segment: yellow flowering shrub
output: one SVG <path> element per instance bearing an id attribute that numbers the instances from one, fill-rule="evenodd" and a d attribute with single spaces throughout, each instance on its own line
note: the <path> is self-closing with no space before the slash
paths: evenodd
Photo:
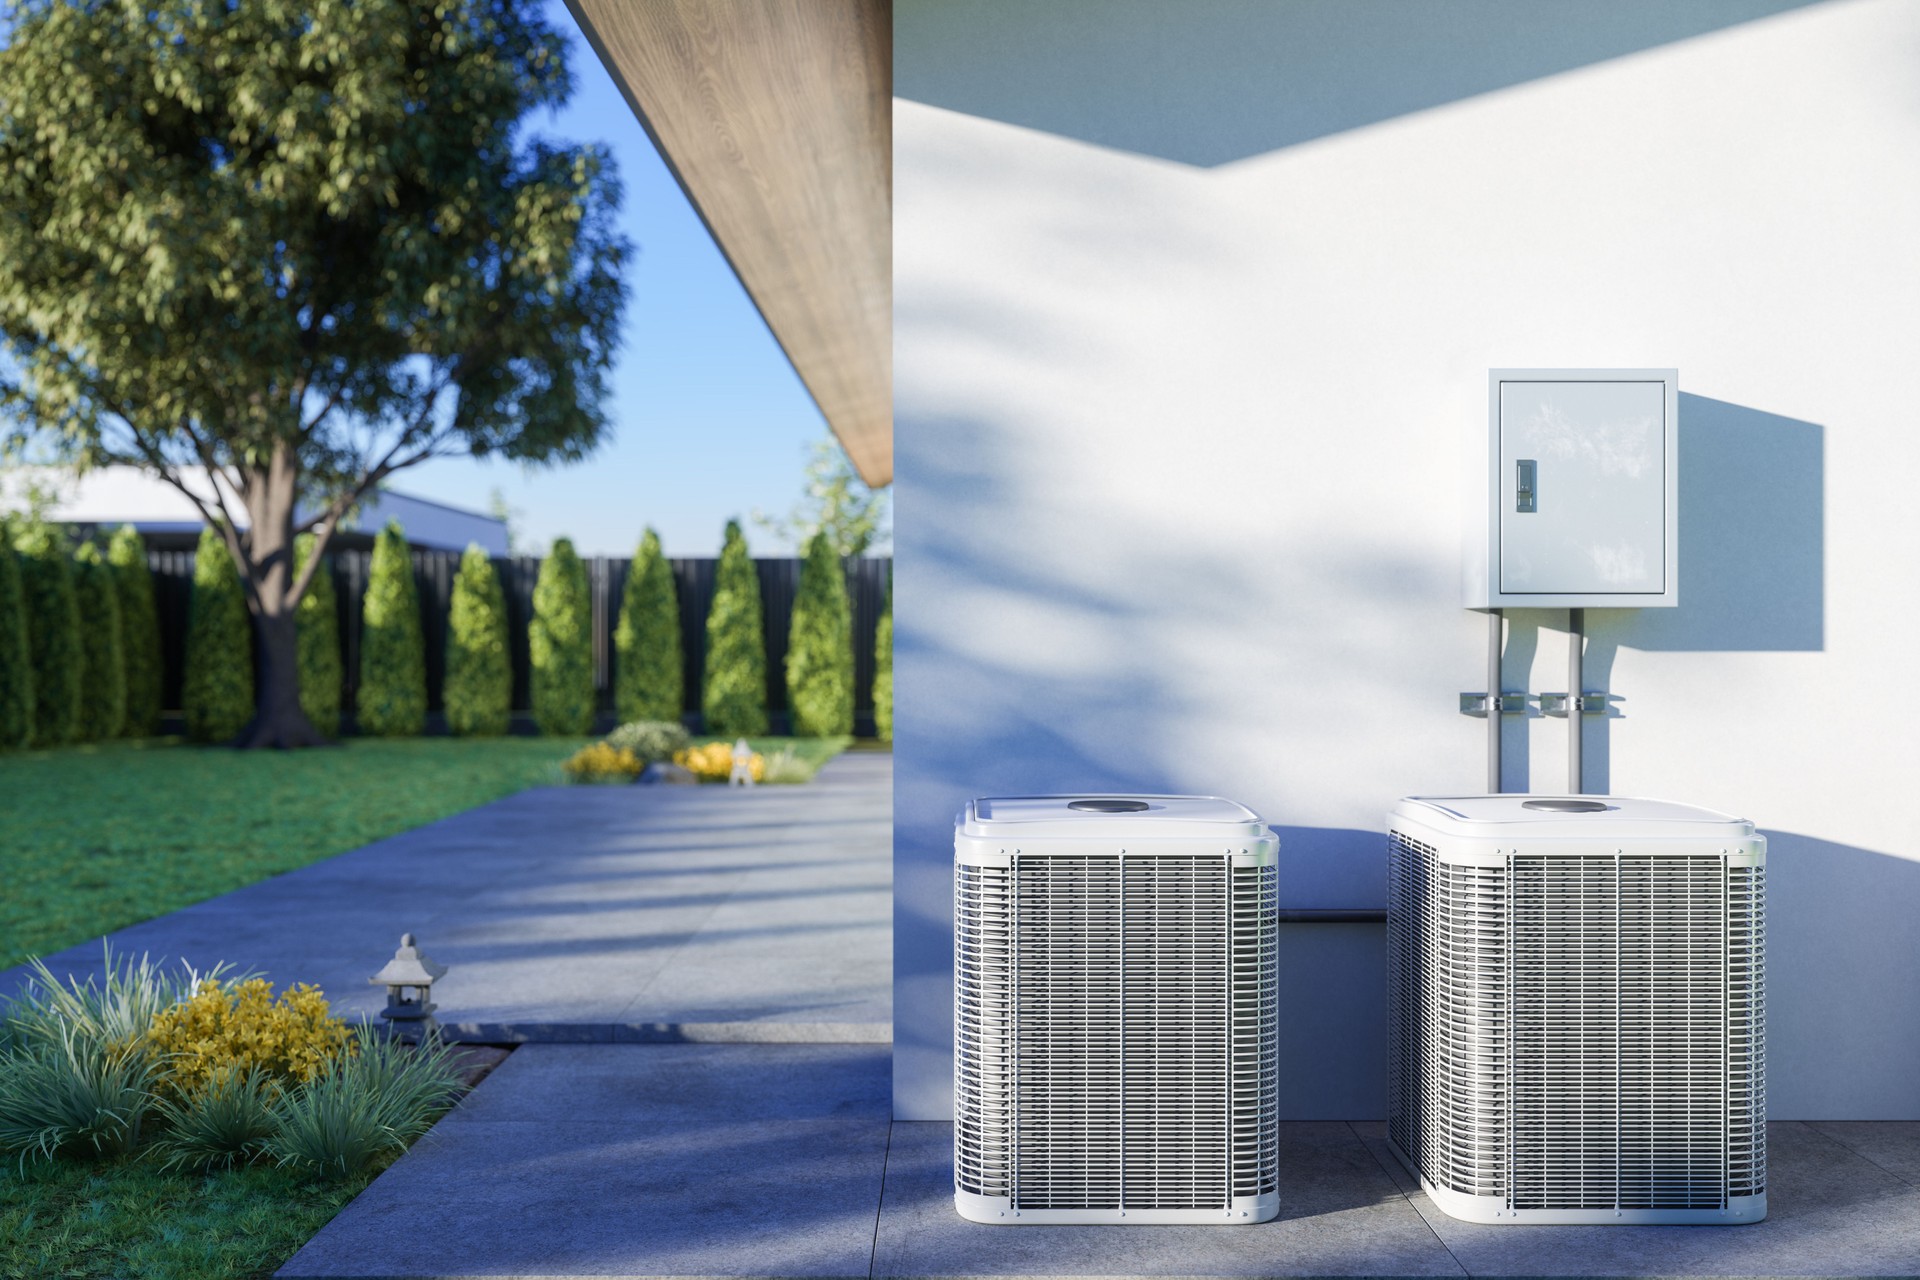
<path id="1" fill-rule="evenodd" d="M 304 983 L 287 988 L 276 1000 L 270 982 L 256 978 L 229 984 L 210 979 L 202 982 L 190 997 L 158 1013 L 148 1033 L 149 1045 L 158 1052 L 163 1088 L 182 1097 L 230 1071 L 258 1067 L 282 1083 L 308 1081 L 336 1056 L 353 1051 L 347 1023 L 334 1015 L 320 990 Z"/>
<path id="2" fill-rule="evenodd" d="M 631 750 L 600 742 L 583 748 L 563 763 L 562 767 L 569 780 L 578 783 L 633 781 L 645 768 L 645 762 Z"/>
<path id="3" fill-rule="evenodd" d="M 731 776 L 733 765 L 732 746 L 723 740 L 687 748 L 674 753 L 673 762 L 686 768 L 704 781 L 727 781 Z M 765 761 L 760 753 L 754 752 L 749 756 L 749 770 L 755 782 L 765 781 Z"/>

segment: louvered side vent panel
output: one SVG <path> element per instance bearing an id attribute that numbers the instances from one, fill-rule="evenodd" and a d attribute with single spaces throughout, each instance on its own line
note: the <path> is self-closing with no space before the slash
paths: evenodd
<path id="1" fill-rule="evenodd" d="M 1618 1160 L 1618 1031 L 1615 1020 L 1621 974 L 1617 937 L 1618 909 L 1612 862 L 1589 858 L 1521 857 L 1513 859 L 1512 952 L 1512 1204 L 1517 1208 L 1615 1208 Z"/>
<path id="2" fill-rule="evenodd" d="M 1718 856 L 1628 855 L 1616 857 L 1518 856 L 1513 859 L 1513 1203 L 1514 1208 L 1714 1210 L 1722 1207 L 1729 1192 L 1730 1119 L 1740 1104 L 1728 1086 L 1737 1067 L 1728 1038 L 1730 998 L 1736 997 L 1729 959 L 1727 867 Z"/>
<path id="3" fill-rule="evenodd" d="M 1012 1035 L 1013 910 L 1012 875 L 1009 868 L 961 865 L 956 868 L 956 946 L 955 989 L 956 1185 L 969 1193 L 993 1197 L 1010 1196 L 1012 1183 L 1012 1118 L 1015 1047 Z"/>
<path id="4" fill-rule="evenodd" d="M 1122 1149 L 1122 905 L 1120 857 L 1051 857 L 1017 858 L 1015 915 L 1016 1159 L 1014 1194 L 1018 1207 L 1040 1209 L 1108 1209 L 1120 1206 Z"/>
<path id="5" fill-rule="evenodd" d="M 1395 1035 L 1389 1064 L 1390 1136 L 1403 1153 L 1436 1185 L 1474 1197 L 1506 1194 L 1507 1146 L 1506 1108 L 1507 1002 L 1506 976 L 1507 874 L 1505 867 L 1454 865 L 1441 861 L 1432 847 L 1396 831 L 1390 837 L 1389 904 L 1389 1000 Z"/>
<path id="6" fill-rule="evenodd" d="M 1233 1195 L 1240 1198 L 1274 1193 L 1277 1188 L 1278 1144 L 1278 1095 L 1277 868 L 1268 865 L 1233 867 L 1232 969 L 1231 984 L 1233 1038 L 1232 1059 L 1232 1129 Z"/>
<path id="7" fill-rule="evenodd" d="M 1718 1209 L 1725 1201 L 1727 1100 L 1725 866 L 1723 857 L 1625 856 L 1618 861 L 1621 968 L 1619 1013 L 1620 1133 L 1619 1207 L 1631 1209 Z"/>
<path id="8" fill-rule="evenodd" d="M 1223 858 L 1129 857 L 1125 871 L 1125 1202 L 1127 1207 L 1173 1209 L 1223 1208 L 1228 1200 L 1229 1020 L 1227 969 L 1227 867 Z"/>
<path id="9" fill-rule="evenodd" d="M 1727 900 L 1728 938 L 1728 1194 L 1734 1197 L 1757 1196 L 1766 1190 L 1766 1162 L 1765 997 L 1764 993 L 1765 915 L 1764 867 L 1731 867 L 1728 872 Z"/>

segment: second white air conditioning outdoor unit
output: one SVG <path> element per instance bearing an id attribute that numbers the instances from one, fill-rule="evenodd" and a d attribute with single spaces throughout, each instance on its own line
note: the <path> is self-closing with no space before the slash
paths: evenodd
<path id="1" fill-rule="evenodd" d="M 955 1180 L 957 1209 L 970 1220 L 1001 1224 L 1096 1223 L 1253 1223 L 1278 1214 L 1276 840 L 1257 815 L 1227 800 L 1176 796 L 1053 796 L 974 800 L 959 817 L 956 831 L 955 1074 Z"/>
<path id="2" fill-rule="evenodd" d="M 1500 1223 L 1728 1223 L 1757 1221 L 1766 1215 L 1764 1004 L 1765 841 L 1749 822 L 1680 804 L 1609 797 L 1490 796 L 1402 800 L 1390 816 L 1389 955 L 1391 1010 L 1389 1143 L 1439 1207 L 1459 1219 Z"/>

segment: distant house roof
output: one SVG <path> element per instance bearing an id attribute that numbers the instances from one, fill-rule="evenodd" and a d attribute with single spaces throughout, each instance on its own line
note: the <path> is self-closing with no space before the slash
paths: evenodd
<path id="1" fill-rule="evenodd" d="M 87 472 L 76 480 L 69 477 L 54 485 L 62 495 L 49 514 L 60 523 L 112 527 L 130 523 L 147 537 L 173 535 L 197 536 L 204 523 L 190 499 L 159 479 L 134 467 L 107 467 Z M 341 525 L 339 535 L 346 543 L 362 542 L 378 532 L 390 519 L 399 521 L 411 545 L 459 552 L 472 542 L 493 557 L 508 555 L 507 526 L 499 518 L 389 489 L 370 494 Z M 194 471 L 184 478 L 204 496 L 212 496 L 204 471 Z M 244 508 L 228 494 L 228 504 L 242 528 L 246 527 Z"/>

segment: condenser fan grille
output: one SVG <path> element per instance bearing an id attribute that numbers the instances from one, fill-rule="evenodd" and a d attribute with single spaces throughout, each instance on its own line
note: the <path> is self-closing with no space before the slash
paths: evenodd
<path id="1" fill-rule="evenodd" d="M 1233 866 L 1228 856 L 1017 856 L 1007 868 L 960 865 L 956 879 L 956 1183 L 963 1192 L 1010 1197 L 1016 1208 L 1041 1210 L 1225 1209 L 1234 1197 L 1272 1193 L 1277 1179 L 1275 872 L 1272 866 Z"/>
<path id="2" fill-rule="evenodd" d="M 1729 1199 L 1764 1192 L 1764 871 L 1711 854 L 1507 855 L 1492 865 L 1449 865 L 1426 843 L 1395 833 L 1390 870 L 1391 1001 L 1397 1041 L 1391 1062 L 1392 1138 L 1428 1181 L 1450 1192 L 1501 1199 L 1515 1210 L 1720 1210 Z"/>

